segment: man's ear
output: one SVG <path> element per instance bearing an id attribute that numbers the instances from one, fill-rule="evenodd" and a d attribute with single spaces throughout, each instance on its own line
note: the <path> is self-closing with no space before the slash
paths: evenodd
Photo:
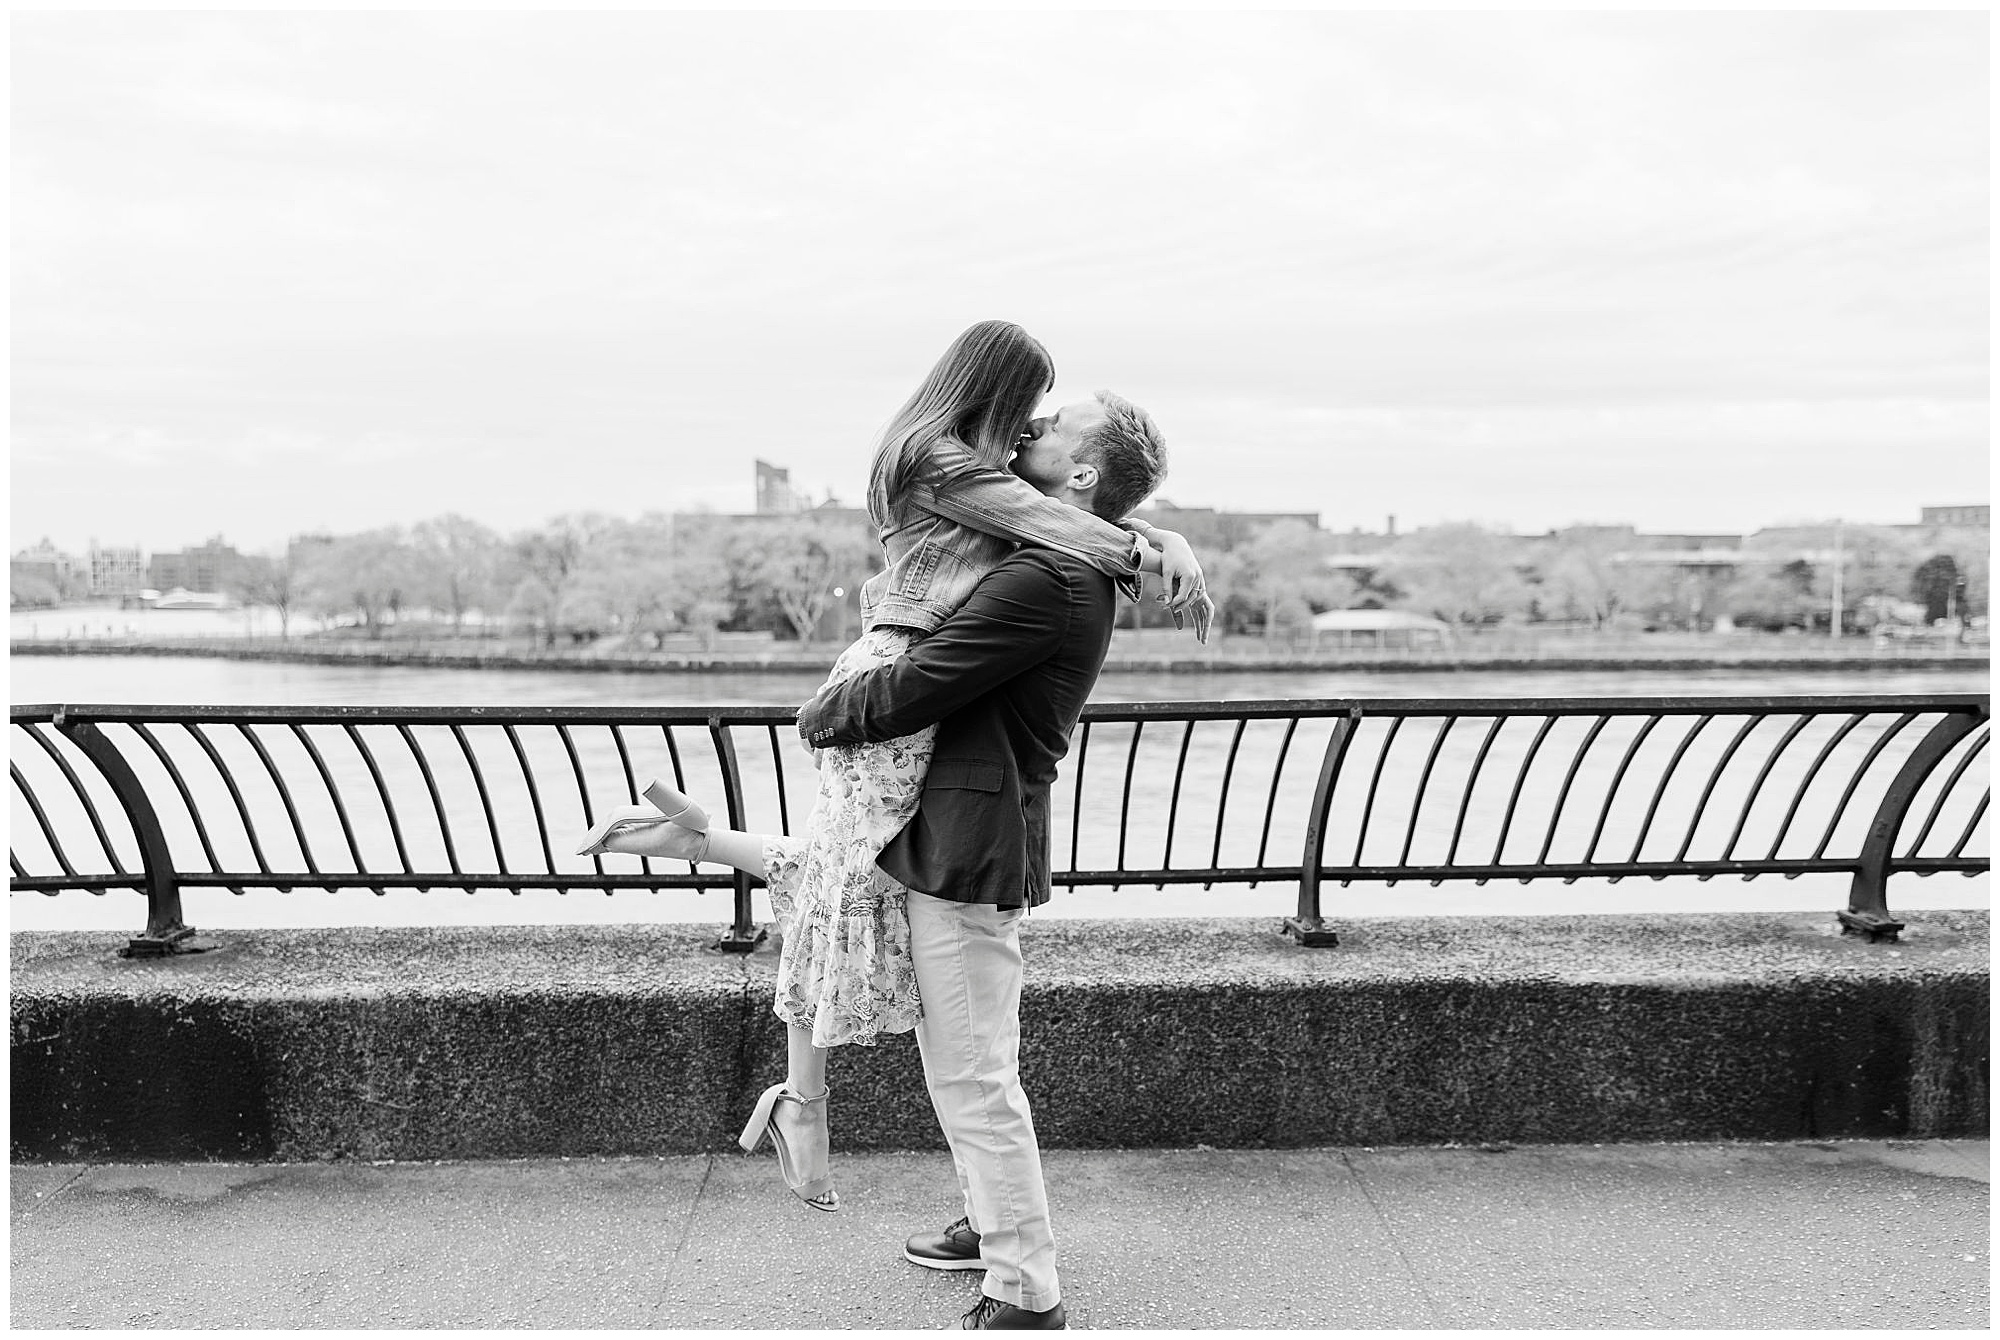
<path id="1" fill-rule="evenodd" d="M 1079 493 L 1088 493 L 1093 490 L 1099 481 L 1100 472 L 1096 465 L 1085 463 L 1075 463 L 1068 481 L 1068 487 Z"/>

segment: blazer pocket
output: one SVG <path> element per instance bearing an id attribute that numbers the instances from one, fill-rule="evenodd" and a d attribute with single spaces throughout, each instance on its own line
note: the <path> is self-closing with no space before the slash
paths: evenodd
<path id="1" fill-rule="evenodd" d="M 954 789 L 996 793 L 1002 789 L 1003 769 L 999 763 L 978 760 L 948 759 L 933 761 L 925 783 L 928 789 Z"/>

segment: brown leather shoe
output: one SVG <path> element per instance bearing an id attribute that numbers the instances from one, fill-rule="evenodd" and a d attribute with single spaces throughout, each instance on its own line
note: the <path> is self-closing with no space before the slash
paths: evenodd
<path id="1" fill-rule="evenodd" d="M 1060 1301 L 1053 1308 L 1043 1311 L 1032 1311 L 982 1295 L 978 1304 L 964 1314 L 958 1325 L 958 1329 L 1066 1329 L 1066 1312 Z"/>

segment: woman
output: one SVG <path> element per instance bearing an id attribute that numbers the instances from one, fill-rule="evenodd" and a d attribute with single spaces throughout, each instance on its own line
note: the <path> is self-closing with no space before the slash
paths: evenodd
<path id="1" fill-rule="evenodd" d="M 766 880 L 783 939 L 773 1011 L 788 1025 L 788 1079 L 764 1092 L 739 1142 L 749 1151 L 769 1132 L 788 1186 L 810 1207 L 831 1211 L 839 1206 L 827 1169 L 826 1050 L 914 1029 L 920 1013 L 902 887 L 874 864 L 880 851 L 910 820 L 920 799 L 935 733 L 934 727 L 898 740 L 818 751 L 818 796 L 802 837 L 760 835 L 713 827 L 701 807 L 658 781 L 646 789 L 656 808 L 621 808 L 591 831 L 582 848 L 730 864 Z M 1199 565 L 1181 536 L 1133 520 L 1121 528 L 1041 494 L 1004 468 L 1040 400 L 1053 386 L 1053 364 L 1042 345 L 1013 323 L 988 321 L 961 333 L 883 432 L 872 466 L 868 509 L 886 550 L 887 567 L 862 587 L 864 634 L 836 660 L 828 684 L 893 661 L 964 602 L 981 577 L 1021 543 L 1069 552 L 1112 576 L 1136 600 L 1139 570 L 1161 572 L 1176 619 L 1192 611 L 1204 641 L 1208 611 Z"/>

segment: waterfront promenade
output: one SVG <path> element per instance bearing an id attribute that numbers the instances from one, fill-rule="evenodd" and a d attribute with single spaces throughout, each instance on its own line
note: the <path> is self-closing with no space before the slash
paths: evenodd
<path id="1" fill-rule="evenodd" d="M 1073 1328 L 1619 1328 L 1984 1328 L 1990 1323 L 1987 1142 L 1945 1140 L 1421 1148 L 1049 1150 L 1046 1162 Z M 815 1215 L 787 1199 L 769 1155 L 422 1163 L 16 1165 L 11 1172 L 11 1325 L 16 1328 L 428 1328 L 937 1329 L 975 1301 L 978 1273 L 937 1274 L 901 1260 L 902 1236 L 953 1216 L 949 1158 L 930 1152 L 838 1155 L 842 1213 Z"/>

